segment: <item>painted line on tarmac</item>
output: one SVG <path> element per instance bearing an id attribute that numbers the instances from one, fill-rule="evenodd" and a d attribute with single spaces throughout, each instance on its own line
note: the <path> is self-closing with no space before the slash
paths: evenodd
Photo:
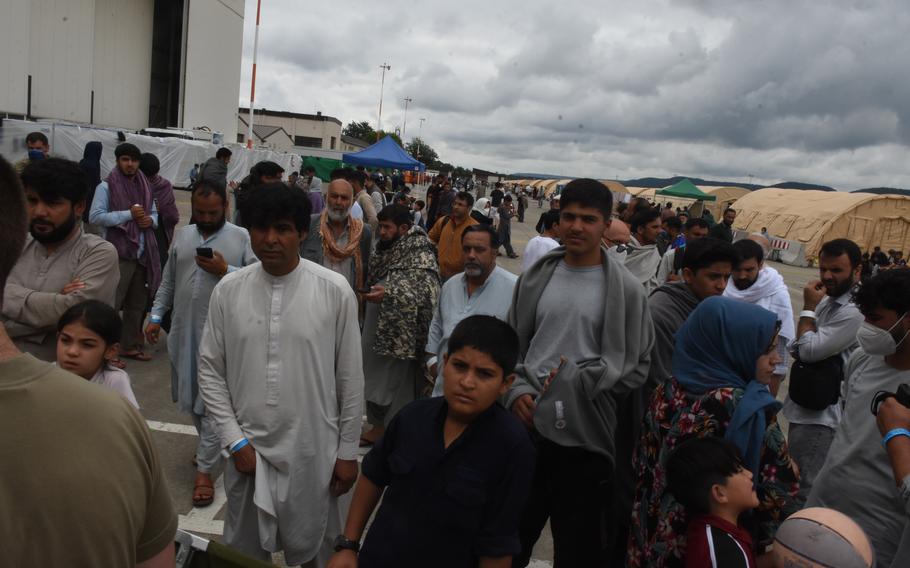
<path id="1" fill-rule="evenodd" d="M 178 526 L 181 530 L 208 535 L 223 536 L 224 525 L 223 521 L 208 520 L 188 517 L 188 515 L 179 515 L 178 520 Z"/>
<path id="2" fill-rule="evenodd" d="M 169 433 L 174 433 L 188 435 L 197 436 L 197 432 L 194 426 L 190 425 L 169 423 L 151 420 L 147 420 L 147 424 L 151 430 Z"/>

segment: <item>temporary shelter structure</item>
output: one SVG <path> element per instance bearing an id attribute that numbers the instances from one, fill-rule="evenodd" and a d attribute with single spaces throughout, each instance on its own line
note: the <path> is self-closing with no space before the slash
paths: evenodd
<path id="1" fill-rule="evenodd" d="M 714 196 L 716 200 L 708 207 L 715 219 L 720 219 L 724 210 L 731 206 L 740 198 L 750 193 L 748 189 L 732 186 L 696 186 L 701 190 L 706 193 Z"/>
<path id="2" fill-rule="evenodd" d="M 756 233 L 765 227 L 773 237 L 800 243 L 804 248 L 805 257 L 810 261 L 816 259 L 823 243 L 835 238 L 849 238 L 866 251 L 877 245 L 885 250 L 892 249 L 910 252 L 910 197 L 901 196 L 807 190 L 798 191 L 775 188 L 766 188 L 748 193 L 736 202 L 737 216 L 733 228 Z"/>
<path id="3" fill-rule="evenodd" d="M 684 179 L 673 185 L 656 191 L 656 196 L 665 198 L 670 197 L 686 199 L 698 201 L 715 201 L 717 198 L 700 190 L 688 179 Z"/>
<path id="4" fill-rule="evenodd" d="M 386 136 L 370 146 L 358 152 L 342 154 L 344 163 L 383 168 L 392 168 L 409 171 L 425 171 L 426 166 L 406 153 L 391 136 Z"/>

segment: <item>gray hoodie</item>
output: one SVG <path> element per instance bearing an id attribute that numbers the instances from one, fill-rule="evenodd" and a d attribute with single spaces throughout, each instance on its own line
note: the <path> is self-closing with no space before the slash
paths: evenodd
<path id="1" fill-rule="evenodd" d="M 519 337 L 521 362 L 516 369 L 516 378 L 506 398 L 507 409 L 523 394 L 535 396 L 537 406 L 534 417 L 535 430 L 544 438 L 562 446 L 582 448 L 614 460 L 614 434 L 616 427 L 616 405 L 614 395 L 626 393 L 645 383 L 655 336 L 643 286 L 622 266 L 607 256 L 606 249 L 601 249 L 606 290 L 600 359 L 578 366 L 569 361 L 561 368 L 546 392 L 542 393 L 540 379 L 523 364 L 536 329 L 536 311 L 538 303 L 557 266 L 565 255 L 565 247 L 558 247 L 541 258 L 531 269 L 520 276 L 516 285 L 508 318 Z M 570 296 L 573 290 L 565 290 Z"/>

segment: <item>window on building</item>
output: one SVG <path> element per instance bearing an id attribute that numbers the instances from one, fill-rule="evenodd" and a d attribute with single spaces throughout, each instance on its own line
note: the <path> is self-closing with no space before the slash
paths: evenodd
<path id="1" fill-rule="evenodd" d="M 237 136 L 237 143 L 239 143 L 241 144 L 245 142 L 245 137 L 243 133 L 238 133 Z"/>
<path id="2" fill-rule="evenodd" d="M 322 142 L 323 142 L 321 138 L 304 136 L 294 136 L 294 142 L 295 146 L 315 148 L 322 148 Z"/>
<path id="3" fill-rule="evenodd" d="M 334 150 L 336 147 L 336 137 L 332 136 L 330 140 L 330 149 Z"/>

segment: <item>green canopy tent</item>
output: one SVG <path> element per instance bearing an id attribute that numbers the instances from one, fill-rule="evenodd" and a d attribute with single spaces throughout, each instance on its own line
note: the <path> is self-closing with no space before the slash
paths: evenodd
<path id="1" fill-rule="evenodd" d="M 704 193 L 699 189 L 688 179 L 685 179 L 669 187 L 658 190 L 655 195 L 658 196 L 667 196 L 694 200 L 699 201 L 716 201 L 716 196 Z"/>
<path id="2" fill-rule="evenodd" d="M 333 170 L 344 167 L 343 161 L 333 159 L 308 156 L 301 156 L 302 160 L 300 170 L 301 176 L 306 166 L 312 166 L 315 170 L 316 176 L 324 182 L 329 182 L 331 178 L 330 175 Z"/>

